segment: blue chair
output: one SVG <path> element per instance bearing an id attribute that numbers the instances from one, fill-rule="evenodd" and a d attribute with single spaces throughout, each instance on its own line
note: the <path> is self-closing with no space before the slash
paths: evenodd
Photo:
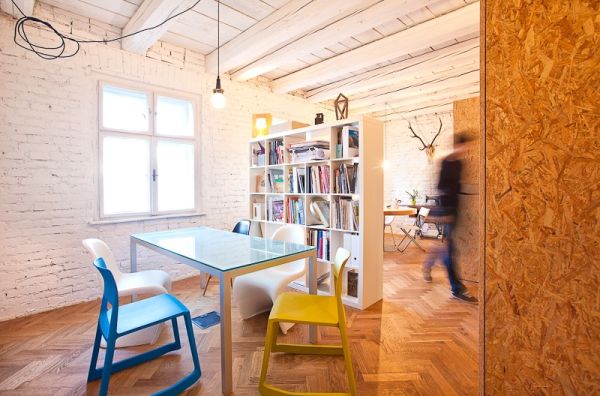
<path id="1" fill-rule="evenodd" d="M 111 373 L 122 370 L 155 358 L 172 351 L 181 349 L 177 318 L 183 315 L 185 323 L 194 365 L 194 371 L 173 385 L 153 395 L 176 395 L 192 385 L 201 377 L 201 371 L 193 331 L 190 313 L 186 306 L 173 296 L 169 294 L 162 294 L 119 307 L 118 293 L 114 277 L 102 258 L 98 258 L 94 262 L 95 267 L 99 270 L 104 282 L 104 290 L 88 376 L 88 382 L 102 378 L 99 395 L 103 396 L 107 394 Z M 171 319 L 175 340 L 174 342 L 118 362 L 113 363 L 115 345 L 118 338 L 145 328 L 164 322 Z M 106 340 L 106 351 L 103 368 L 97 368 L 97 363 L 101 337 Z"/>

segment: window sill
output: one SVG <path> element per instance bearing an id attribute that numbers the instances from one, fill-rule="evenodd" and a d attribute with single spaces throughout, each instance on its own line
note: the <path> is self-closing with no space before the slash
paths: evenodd
<path id="1" fill-rule="evenodd" d="M 190 217 L 194 217 L 205 216 L 207 213 L 181 213 L 179 214 L 158 215 L 154 216 L 131 217 L 119 218 L 114 218 L 99 220 L 92 220 L 87 224 L 94 225 L 99 225 L 112 224 L 134 222 L 154 220 L 169 219 Z"/>

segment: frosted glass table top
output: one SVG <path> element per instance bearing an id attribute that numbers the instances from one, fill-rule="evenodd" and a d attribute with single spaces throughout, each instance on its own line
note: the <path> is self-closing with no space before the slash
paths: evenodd
<path id="1" fill-rule="evenodd" d="M 214 268 L 220 271 L 229 271 L 248 266 L 317 249 L 315 247 L 267 239 L 204 227 L 196 227 L 146 233 L 141 233 L 130 235 L 135 239 Z"/>

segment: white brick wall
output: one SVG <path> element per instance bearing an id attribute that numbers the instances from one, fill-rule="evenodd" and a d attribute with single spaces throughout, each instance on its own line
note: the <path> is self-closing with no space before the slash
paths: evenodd
<path id="1" fill-rule="evenodd" d="M 0 13 L 0 321 L 96 298 L 99 294 L 98 281 L 80 241 L 88 237 L 99 237 L 110 245 L 123 268 L 128 269 L 129 233 L 201 225 L 229 229 L 237 219 L 247 216 L 248 154 L 246 141 L 250 138 L 251 114 L 266 112 L 309 123 L 320 108 L 300 98 L 273 94 L 263 87 L 223 81 L 228 104 L 224 111 L 213 111 L 207 102 L 216 77 L 204 74 L 204 56 L 160 41 L 151 48 L 145 57 L 121 51 L 118 45 L 85 45 L 76 57 L 64 60 L 45 61 L 17 47 L 12 40 L 14 20 Z M 145 83 L 199 94 L 202 99 L 201 128 L 201 178 L 204 217 L 144 221 L 118 224 L 94 225 L 88 223 L 97 216 L 97 86 L 100 79 L 118 79 Z M 109 37 L 120 33 L 118 29 L 38 2 L 35 15 L 55 22 L 61 31 L 88 38 Z M 164 268 L 176 279 L 195 274 L 193 270 L 146 253 L 142 249 L 139 269 Z"/>
<path id="2" fill-rule="evenodd" d="M 417 188 L 421 196 L 416 202 L 424 202 L 426 194 L 435 194 L 438 180 L 439 166 L 441 159 L 451 151 L 453 146 L 453 121 L 452 112 L 436 115 L 426 115 L 404 120 L 393 120 L 388 122 L 385 127 L 386 145 L 385 157 L 389 162 L 389 166 L 384 175 L 384 198 L 386 204 L 393 204 L 396 198 L 401 199 L 403 204 L 410 204 L 410 198 L 406 192 Z M 411 137 L 412 134 L 408 128 L 408 121 L 410 121 L 415 131 L 426 143 L 430 143 L 439 127 L 439 117 L 443 123 L 442 131 L 436 140 L 436 153 L 433 163 L 429 163 L 425 152 L 418 149 L 422 146 L 419 140 Z"/>

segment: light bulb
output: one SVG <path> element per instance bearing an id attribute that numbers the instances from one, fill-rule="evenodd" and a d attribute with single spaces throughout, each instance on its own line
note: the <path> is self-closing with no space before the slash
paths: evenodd
<path id="1" fill-rule="evenodd" d="M 223 93 L 224 92 L 219 92 L 215 90 L 212 95 L 210 99 L 211 104 L 214 108 L 219 109 L 224 108 L 226 104 L 226 99 Z"/>

